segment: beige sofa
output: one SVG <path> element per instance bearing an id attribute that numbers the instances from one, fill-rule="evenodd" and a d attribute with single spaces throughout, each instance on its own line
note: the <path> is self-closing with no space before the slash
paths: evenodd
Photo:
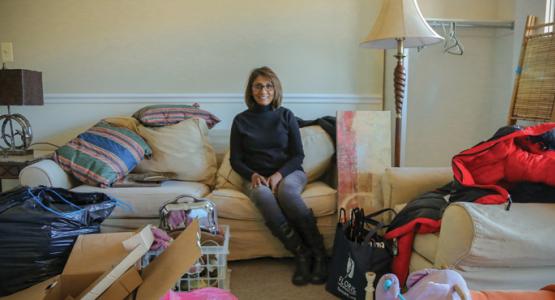
<path id="1" fill-rule="evenodd" d="M 555 240 L 552 235 L 555 230 L 555 204 L 535 204 L 513 203 L 509 211 L 505 211 L 505 205 L 484 205 L 469 203 L 456 203 L 448 206 L 444 213 L 440 232 L 435 234 L 418 234 L 414 241 L 410 267 L 411 272 L 419 269 L 448 267 L 459 271 L 472 289 L 538 289 L 546 285 L 555 283 Z M 399 209 L 407 202 L 420 194 L 440 186 L 452 180 L 451 168 L 388 168 L 382 179 L 383 198 L 384 206 Z"/>
<path id="2" fill-rule="evenodd" d="M 189 126 L 181 124 L 158 129 L 146 129 L 139 126 L 138 131 L 153 148 L 153 160 L 142 162 L 136 169 L 146 171 L 177 171 L 184 180 L 174 180 L 163 182 L 160 187 L 102 188 L 79 184 L 52 160 L 46 159 L 26 167 L 20 173 L 20 184 L 32 187 L 42 185 L 66 188 L 79 192 L 103 192 L 130 205 L 132 210 L 121 207 L 117 207 L 101 227 L 104 232 L 135 229 L 145 224 L 159 224 L 158 213 L 161 205 L 183 194 L 209 198 L 216 202 L 219 223 L 229 225 L 231 234 L 229 260 L 269 256 L 278 257 L 290 255 L 265 226 L 260 215 L 249 199 L 229 182 L 238 182 L 237 175 L 230 169 L 228 159 L 222 159 L 229 140 L 229 133 L 225 131 L 210 131 L 201 123 L 196 122 Z M 318 126 L 311 126 L 300 129 L 305 150 L 305 159 L 303 166 L 313 179 L 302 194 L 308 206 L 313 209 L 327 246 L 331 248 L 336 219 L 336 190 L 324 182 L 315 180 L 331 168 L 334 147 L 330 137 Z M 195 152 L 187 153 L 183 149 L 196 148 Z M 173 139 L 169 142 L 163 140 L 168 137 Z M 195 135 L 197 140 L 191 140 Z"/>

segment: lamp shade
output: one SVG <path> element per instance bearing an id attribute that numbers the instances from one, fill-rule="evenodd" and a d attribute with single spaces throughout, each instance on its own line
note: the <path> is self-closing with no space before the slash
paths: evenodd
<path id="1" fill-rule="evenodd" d="M 0 69 L 0 105 L 43 105 L 42 72 L 18 69 Z"/>
<path id="2" fill-rule="evenodd" d="M 364 41 L 359 46 L 367 48 L 390 49 L 397 48 L 397 39 L 404 39 L 404 48 L 411 48 L 428 45 L 440 42 L 444 39 L 434 31 L 428 24 L 424 18 L 415 0 L 384 0 L 381 10 L 370 32 Z"/>

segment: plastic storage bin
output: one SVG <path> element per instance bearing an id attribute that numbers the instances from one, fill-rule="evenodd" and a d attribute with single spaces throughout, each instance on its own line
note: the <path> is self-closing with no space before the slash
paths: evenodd
<path id="1" fill-rule="evenodd" d="M 227 269 L 227 256 L 229 253 L 229 242 L 230 234 L 228 225 L 219 225 L 224 234 L 223 245 L 212 244 L 210 241 L 203 241 L 201 245 L 201 257 L 187 270 L 176 284 L 173 291 L 190 291 L 198 288 L 211 287 L 216 287 L 228 290 L 230 289 L 230 270 Z M 145 254 L 141 262 L 142 267 L 145 267 L 163 251 L 150 251 Z"/>

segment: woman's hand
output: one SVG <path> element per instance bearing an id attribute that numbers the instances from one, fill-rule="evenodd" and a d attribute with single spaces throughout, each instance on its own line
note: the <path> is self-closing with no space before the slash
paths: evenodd
<path id="1" fill-rule="evenodd" d="M 276 191 L 279 183 L 282 179 L 283 177 L 280 172 L 276 172 L 268 178 L 268 184 L 274 194 Z"/>
<path id="2" fill-rule="evenodd" d="M 268 182 L 266 178 L 257 173 L 253 173 L 251 177 L 251 188 L 254 188 L 260 185 L 263 185 L 268 186 Z"/>

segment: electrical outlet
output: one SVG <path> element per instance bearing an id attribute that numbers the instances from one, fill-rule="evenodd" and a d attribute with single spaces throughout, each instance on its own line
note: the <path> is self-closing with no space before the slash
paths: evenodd
<path id="1" fill-rule="evenodd" d="M 1 43 L 0 44 L 0 50 L 3 62 L 12 62 L 14 61 L 13 50 L 13 44 L 10 42 L 3 42 Z"/>

